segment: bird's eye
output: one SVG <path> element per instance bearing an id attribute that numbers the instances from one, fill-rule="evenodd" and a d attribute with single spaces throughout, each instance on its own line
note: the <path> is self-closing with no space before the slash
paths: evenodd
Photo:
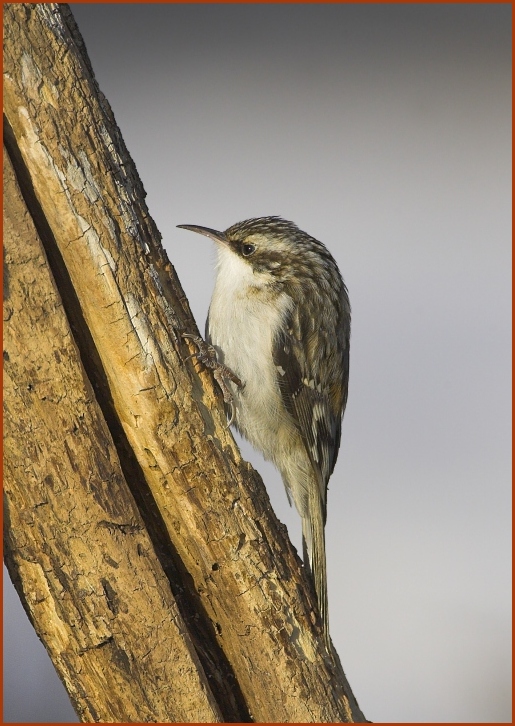
<path id="1" fill-rule="evenodd" d="M 256 249 L 256 246 L 252 244 L 243 244 L 241 248 L 241 249 L 243 256 L 247 257 L 253 254 Z"/>

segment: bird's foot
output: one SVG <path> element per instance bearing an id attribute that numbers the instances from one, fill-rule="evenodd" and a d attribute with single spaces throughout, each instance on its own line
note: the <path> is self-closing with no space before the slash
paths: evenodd
<path id="1" fill-rule="evenodd" d="M 215 378 L 222 392 L 224 401 L 230 408 L 230 415 L 227 427 L 232 424 L 235 416 L 234 397 L 228 385 L 229 380 L 236 384 L 238 388 L 242 389 L 244 385 L 237 375 L 228 367 L 217 360 L 217 354 L 215 348 L 204 341 L 202 337 L 197 335 L 186 333 L 182 333 L 183 338 L 192 340 L 193 344 L 197 346 L 198 352 L 188 356 L 184 361 L 195 358 L 206 367 L 211 369 Z"/>

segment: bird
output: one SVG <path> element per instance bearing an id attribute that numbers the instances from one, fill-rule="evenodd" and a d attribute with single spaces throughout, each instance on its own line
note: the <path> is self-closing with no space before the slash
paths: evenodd
<path id="1" fill-rule="evenodd" d="M 302 521 L 303 561 L 313 581 L 326 645 L 330 648 L 325 537 L 328 481 L 335 467 L 340 445 L 342 420 L 348 397 L 351 310 L 347 288 L 335 260 L 324 244 L 303 231 L 294 223 L 277 216 L 249 218 L 222 231 L 202 226 L 186 224 L 177 227 L 204 235 L 215 242 L 217 251 L 216 279 L 206 323 L 206 342 L 197 357 L 213 368 L 224 393 L 224 399 L 232 409 L 231 419 L 239 433 L 276 466 L 282 477 L 290 505 L 293 501 Z M 202 346 L 202 338 L 196 338 L 197 345 Z"/>

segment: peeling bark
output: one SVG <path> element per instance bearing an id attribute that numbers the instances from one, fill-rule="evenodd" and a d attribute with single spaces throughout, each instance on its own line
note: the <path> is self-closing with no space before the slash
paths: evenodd
<path id="1" fill-rule="evenodd" d="M 4 150 L 4 240 L 7 293 L 4 305 L 5 464 L 5 526 L 7 563 L 26 609 L 62 678 L 78 713 L 83 721 L 219 721 L 223 720 L 141 516 L 123 476 L 116 448 L 84 370 L 39 238 L 16 181 L 12 166 Z"/>
<path id="2" fill-rule="evenodd" d="M 144 202 L 144 191 L 108 105 L 97 86 L 79 33 L 66 4 L 12 4 L 5 8 L 4 96 L 6 160 L 5 192 L 7 297 L 4 302 L 6 387 L 5 518 L 6 561 L 20 596 L 83 721 L 151 721 L 364 722 L 335 652 L 326 652 L 312 586 L 282 526 L 275 518 L 260 477 L 243 461 L 226 425 L 222 404 L 210 373 L 184 358 L 190 353 L 180 334 L 196 330 L 187 302 Z"/>

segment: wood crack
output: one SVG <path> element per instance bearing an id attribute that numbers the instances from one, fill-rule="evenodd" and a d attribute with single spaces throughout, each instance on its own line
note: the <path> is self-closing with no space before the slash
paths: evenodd
<path id="1" fill-rule="evenodd" d="M 226 722 L 252 722 L 251 717 L 229 661 L 218 643 L 214 625 L 209 618 L 187 571 L 170 539 L 167 529 L 147 483 L 143 471 L 127 438 L 118 416 L 111 394 L 106 374 L 92 336 L 85 319 L 71 279 L 55 239 L 34 190 L 30 175 L 17 144 L 15 136 L 8 120 L 4 114 L 4 142 L 14 168 L 21 191 L 45 249 L 51 270 L 62 298 L 63 306 L 76 342 L 83 365 L 112 436 L 123 472 L 145 524 L 191 638 L 205 672 L 211 683 L 213 692 Z M 125 525 L 111 525 L 126 534 L 131 530 Z"/>

